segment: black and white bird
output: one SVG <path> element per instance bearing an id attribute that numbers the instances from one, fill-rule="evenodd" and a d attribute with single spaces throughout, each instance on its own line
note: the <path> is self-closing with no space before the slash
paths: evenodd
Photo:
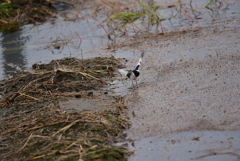
<path id="1" fill-rule="evenodd" d="M 144 52 L 145 51 L 143 51 L 140 58 L 139 59 L 138 63 L 135 68 L 136 69 L 132 70 L 118 69 L 118 70 L 122 75 L 126 76 L 130 79 L 131 79 L 133 87 L 135 87 L 133 82 L 135 79 L 136 85 L 138 88 L 137 79 L 139 77 L 140 73 L 139 68 L 141 64 L 142 58 L 143 60 Z"/>

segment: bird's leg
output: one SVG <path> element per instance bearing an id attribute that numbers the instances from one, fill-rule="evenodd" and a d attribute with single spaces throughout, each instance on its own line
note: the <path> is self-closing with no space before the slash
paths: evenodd
<path id="1" fill-rule="evenodd" d="M 132 79 L 132 84 L 134 89 L 135 87 Z"/>
<path id="2" fill-rule="evenodd" d="M 136 84 L 137 86 L 136 87 L 138 88 L 137 80 L 136 79 Z"/>
<path id="3" fill-rule="evenodd" d="M 123 79 L 121 75 L 121 80 L 123 84 Z"/>

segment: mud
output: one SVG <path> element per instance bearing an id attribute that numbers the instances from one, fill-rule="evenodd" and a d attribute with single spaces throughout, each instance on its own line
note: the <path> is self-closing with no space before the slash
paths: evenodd
<path id="1" fill-rule="evenodd" d="M 162 136 L 157 136 L 145 138 L 139 141 L 135 141 L 133 145 L 132 143 L 127 143 L 131 150 L 136 150 L 134 155 L 129 158 L 129 161 L 159 160 L 160 157 L 164 160 L 175 161 L 191 160 L 220 161 L 224 161 L 228 160 L 231 161 L 235 161 L 239 160 L 240 155 L 239 154 L 239 150 L 240 146 L 239 144 L 240 140 L 239 131 L 223 131 L 225 132 L 219 131 L 186 131 L 184 132 L 176 132 L 170 135 Z"/>
<path id="2" fill-rule="evenodd" d="M 130 114 L 135 113 L 136 117 L 132 117 L 132 126 L 129 131 L 129 137 L 136 138 L 165 134 L 176 131 L 197 130 L 239 130 L 240 126 L 239 117 L 240 110 L 239 105 L 239 71 L 239 61 L 240 57 L 239 52 L 239 20 L 235 20 L 224 22 L 220 25 L 206 28 L 199 28 L 192 31 L 181 32 L 160 36 L 153 38 L 145 38 L 139 46 L 146 49 L 146 54 L 143 63 L 140 81 L 140 88 L 133 91 L 129 97 Z M 232 24 L 233 28 L 228 28 L 228 23 Z M 129 80 L 128 85 L 131 85 Z"/>
<path id="3" fill-rule="evenodd" d="M 124 94 L 127 93 L 126 100 L 128 101 L 130 120 L 132 125 L 127 132 L 129 138 L 137 140 L 128 146 L 135 151 L 135 156 L 131 157 L 130 160 L 158 160 L 163 157 L 167 160 L 197 160 L 201 159 L 214 160 L 214 159 L 221 160 L 227 159 L 232 160 L 239 160 L 239 146 L 234 145 L 239 145 L 240 115 L 239 85 L 240 75 L 240 49 L 239 45 L 240 41 L 240 19 L 234 19 L 217 22 L 207 27 L 201 27 L 175 32 L 171 32 L 164 35 L 155 35 L 138 38 L 133 37 L 127 41 L 123 42 L 125 48 L 121 51 L 129 50 L 128 43 L 131 49 L 141 50 L 145 49 L 146 52 L 141 69 L 141 76 L 139 80 L 140 87 L 137 89 L 130 89 L 132 81 L 116 82 L 119 87 L 114 90 Z M 190 136 L 191 130 L 201 136 L 210 134 L 213 136 L 218 133 L 218 140 L 223 142 L 228 139 L 219 137 L 225 135 L 229 136 L 232 134 L 236 136 L 236 142 L 219 145 L 221 151 L 231 152 L 224 154 L 218 153 L 218 147 L 212 148 L 208 148 L 214 141 L 213 137 L 202 142 L 203 149 L 206 153 L 201 153 L 197 144 L 192 146 L 190 142 L 184 141 L 183 136 Z M 154 136 L 163 141 L 168 141 L 167 137 L 175 137 L 179 138 L 180 143 L 190 147 L 192 153 L 183 150 L 176 155 L 177 149 L 181 149 L 182 145 L 174 150 L 169 149 L 159 150 L 160 147 L 167 148 L 171 143 L 167 144 L 160 142 L 153 144 L 147 142 Z M 137 56 L 133 56 L 126 66 L 131 69 L 137 61 Z M 197 158 L 201 156 L 206 156 L 202 158 Z M 138 148 L 140 144 L 142 148 Z"/>
<path id="4" fill-rule="evenodd" d="M 240 106 L 239 95 L 240 66 L 239 62 L 240 56 L 239 49 L 240 51 L 240 26 L 239 11 L 232 10 L 230 16 L 212 19 L 208 21 L 199 21 L 191 25 L 183 23 L 182 25 L 174 24 L 173 28 L 168 30 L 169 25 L 165 25 L 165 34 L 155 34 L 149 33 L 145 35 L 139 35 L 116 38 L 116 42 L 102 45 L 101 49 L 93 47 L 94 53 L 105 53 L 101 55 L 114 55 L 114 56 L 127 59 L 126 65 L 129 69 L 133 69 L 138 61 L 140 50 L 145 49 L 145 55 L 141 69 L 141 75 L 139 81 L 139 88 L 135 89 L 131 88 L 131 81 L 118 77 L 113 81 L 111 85 L 103 89 L 113 95 L 120 95 L 125 96 L 125 100 L 128 104 L 128 111 L 131 123 L 131 128 L 127 130 L 128 138 L 134 141 L 128 144 L 129 149 L 134 150 L 136 154 L 128 160 L 159 160 L 160 157 L 166 160 L 199 160 L 204 159 L 211 160 L 240 160 L 239 154 Z M 92 100 L 87 100 L 69 99 L 69 102 L 62 101 L 60 104 L 62 110 L 74 112 L 79 110 L 101 108 L 105 106 L 100 103 L 94 101 L 103 101 L 105 97 L 95 100 L 95 93 L 93 93 Z M 82 58 L 82 53 L 75 54 Z M 216 146 L 211 147 L 209 146 L 216 143 Z M 206 12 L 204 15 L 212 16 Z M 51 32 L 46 30 L 46 35 Z M 70 52 L 70 56 L 76 56 Z M 70 32 L 75 35 L 77 32 Z M 90 44 L 85 40 L 85 44 Z M 76 98 L 82 96 L 78 94 Z M 182 147 L 190 147 L 185 149 Z M 80 104 L 84 106 L 77 106 Z"/>
<path id="5" fill-rule="evenodd" d="M 114 101 L 114 98 L 108 95 L 106 91 L 93 91 L 95 92 L 89 91 L 91 92 L 87 92 L 88 99 L 78 99 L 82 97 L 80 94 L 75 96 L 77 98 L 69 98 L 66 100 L 61 100 L 59 101 L 60 107 L 63 110 L 69 113 L 70 112 L 76 112 L 88 110 L 102 110 L 106 108 L 110 104 Z"/>

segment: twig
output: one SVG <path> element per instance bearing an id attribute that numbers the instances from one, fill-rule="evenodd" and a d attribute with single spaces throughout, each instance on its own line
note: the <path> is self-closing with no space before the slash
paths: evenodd
<path id="1" fill-rule="evenodd" d="M 101 28 L 103 28 L 103 29 L 106 33 L 108 38 L 110 39 L 108 40 L 112 40 L 111 37 L 110 33 L 106 30 L 102 23 L 98 21 L 95 17 L 91 17 L 96 21 L 97 21 Z"/>
<path id="2" fill-rule="evenodd" d="M 24 145 L 16 152 L 18 152 L 24 149 L 27 144 L 32 137 L 32 132 L 31 134 L 28 138 Z"/>
<path id="3" fill-rule="evenodd" d="M 110 8 L 112 7 L 110 7 L 104 3 L 98 0 L 96 0 L 97 2 L 106 8 L 111 11 L 112 11 L 114 10 Z"/>
<path id="4" fill-rule="evenodd" d="M 89 74 L 81 72 L 75 72 L 78 73 L 86 77 L 89 77 L 95 79 L 99 81 L 101 81 L 107 84 L 109 84 L 109 83 L 101 79 L 95 77 Z"/>
<path id="5" fill-rule="evenodd" d="M 75 32 L 79 38 L 80 41 L 78 46 L 77 49 L 79 49 L 82 43 L 82 39 L 78 33 L 76 32 Z"/>
<path id="6" fill-rule="evenodd" d="M 31 160 L 34 160 L 42 158 L 46 156 L 52 155 L 56 153 L 58 151 L 56 150 L 53 151 L 49 153 L 38 156 L 32 158 Z"/>
<path id="7" fill-rule="evenodd" d="M 76 123 L 82 120 L 79 120 L 81 119 L 77 120 L 62 128 L 55 133 L 51 135 L 51 137 L 55 137 L 56 135 L 62 131 L 66 131 L 68 129 Z"/>
<path id="8" fill-rule="evenodd" d="M 19 92 L 16 92 L 23 96 L 26 96 L 35 100 L 39 101 L 40 100 L 36 98 L 23 93 Z"/>
<path id="9" fill-rule="evenodd" d="M 34 135 L 32 135 L 32 132 L 31 134 L 28 138 L 24 145 L 18 150 L 16 151 L 18 152 L 23 150 L 26 146 L 27 145 L 31 138 L 37 137 L 41 138 L 50 139 L 48 136 Z"/>
<path id="10" fill-rule="evenodd" d="M 65 121 L 61 121 L 63 122 L 55 122 L 47 124 L 46 124 L 39 126 L 28 129 L 26 130 L 28 131 L 35 130 L 43 127 L 50 126 L 62 123 L 65 123 Z"/>

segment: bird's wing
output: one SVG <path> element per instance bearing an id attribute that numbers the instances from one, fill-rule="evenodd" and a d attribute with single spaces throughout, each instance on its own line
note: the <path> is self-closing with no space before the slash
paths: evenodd
<path id="1" fill-rule="evenodd" d="M 118 72 L 123 75 L 126 76 L 127 76 L 128 72 L 127 70 L 122 69 L 118 69 Z"/>

